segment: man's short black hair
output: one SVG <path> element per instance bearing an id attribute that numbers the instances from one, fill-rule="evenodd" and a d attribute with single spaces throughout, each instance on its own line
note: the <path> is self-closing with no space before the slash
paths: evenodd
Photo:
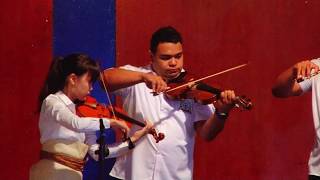
<path id="1" fill-rule="evenodd" d="M 162 27 L 155 32 L 153 33 L 150 44 L 150 51 L 154 54 L 156 53 L 157 47 L 159 43 L 167 42 L 176 43 L 180 42 L 182 45 L 182 38 L 180 33 L 174 28 L 170 26 L 166 26 L 168 27 Z"/>

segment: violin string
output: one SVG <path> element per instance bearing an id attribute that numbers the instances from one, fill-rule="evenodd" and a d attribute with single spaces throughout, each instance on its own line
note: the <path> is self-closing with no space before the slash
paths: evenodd
<path id="1" fill-rule="evenodd" d="M 116 119 L 115 111 L 114 110 L 113 105 L 112 105 L 110 96 L 108 91 L 107 88 L 106 82 L 105 82 L 101 71 L 100 73 L 100 78 L 101 80 L 106 94 L 108 102 L 109 102 L 111 109 L 114 119 Z"/>
<path id="2" fill-rule="evenodd" d="M 247 63 L 245 64 L 243 64 L 227 69 L 214 74 L 209 75 L 199 79 L 193 81 L 187 82 L 187 83 L 176 87 L 168 90 L 165 92 L 170 92 L 183 87 L 187 86 L 191 86 L 196 83 L 203 80 L 216 76 L 217 76 L 224 73 L 238 69 L 243 67 L 247 65 Z"/>

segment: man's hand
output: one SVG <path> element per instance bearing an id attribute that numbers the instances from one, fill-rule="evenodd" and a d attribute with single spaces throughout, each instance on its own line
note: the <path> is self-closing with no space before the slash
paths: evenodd
<path id="1" fill-rule="evenodd" d="M 320 67 L 308 60 L 306 61 L 302 61 L 295 64 L 292 69 L 292 74 L 293 78 L 297 79 L 299 81 L 303 80 L 305 78 L 309 78 L 311 77 L 311 73 L 318 73 Z"/>
<path id="2" fill-rule="evenodd" d="M 232 90 L 226 90 L 222 92 L 221 91 L 220 97 L 216 104 L 215 103 L 215 107 L 220 111 L 218 112 L 229 113 L 229 111 L 233 108 L 235 104 L 234 103 L 236 97 L 234 91 Z"/>
<path id="3" fill-rule="evenodd" d="M 161 76 L 155 75 L 151 73 L 144 73 L 143 72 L 142 77 L 143 82 L 145 82 L 147 86 L 148 87 L 154 91 L 152 92 L 158 93 L 163 92 L 168 89 L 167 84 L 162 78 Z"/>

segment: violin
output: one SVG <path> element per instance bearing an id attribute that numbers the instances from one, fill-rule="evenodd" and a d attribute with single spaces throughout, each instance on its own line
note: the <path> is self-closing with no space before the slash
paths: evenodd
<path id="1" fill-rule="evenodd" d="M 90 96 L 87 96 L 84 102 L 79 103 L 76 108 L 77 114 L 78 116 L 83 117 L 89 117 L 108 118 L 112 118 L 120 120 L 123 120 L 130 123 L 135 124 L 141 127 L 145 127 L 145 124 L 130 117 L 122 109 L 117 107 L 113 107 L 113 109 L 115 117 L 114 118 L 112 110 L 110 106 L 105 106 L 97 102 L 96 99 Z M 153 127 L 149 132 L 154 138 L 157 144 L 160 141 L 165 137 L 163 133 L 157 133 L 155 129 Z"/>
<path id="2" fill-rule="evenodd" d="M 171 80 L 167 83 L 169 87 L 169 88 L 165 93 L 169 98 L 174 99 L 193 99 L 195 102 L 206 105 L 214 102 L 220 98 L 221 90 L 205 83 L 201 81 L 195 80 L 197 78 L 195 78 L 190 75 L 185 71 L 180 73 L 180 75 L 176 78 Z M 253 105 L 250 99 L 246 98 L 246 96 L 236 96 L 235 101 L 235 103 L 234 101 L 236 107 L 240 107 L 245 110 L 249 110 L 252 109 Z"/>

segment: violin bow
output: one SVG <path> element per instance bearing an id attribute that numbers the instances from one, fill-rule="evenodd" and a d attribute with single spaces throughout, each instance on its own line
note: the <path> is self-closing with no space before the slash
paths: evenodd
<path id="1" fill-rule="evenodd" d="M 104 89 L 107 97 L 108 102 L 110 105 L 111 109 L 114 119 L 116 119 L 115 111 L 111 102 L 111 99 L 109 93 L 107 89 L 107 86 L 103 76 L 102 72 L 100 72 L 100 78 L 102 82 L 103 86 Z"/>
<path id="2" fill-rule="evenodd" d="M 102 72 L 100 72 L 100 77 L 105 91 L 107 95 L 107 98 L 110 104 L 111 108 L 111 110 L 115 119 L 116 119 L 116 114 L 122 116 L 123 116 L 122 114 L 114 110 L 113 105 L 112 107 L 111 99 L 109 93 L 107 89 L 106 82 L 105 83 L 104 78 Z M 164 138 L 164 134 L 160 132 L 158 136 L 154 127 L 152 132 L 152 130 L 151 129 L 149 133 L 156 139 L 156 143 L 157 143 Z M 145 125 L 139 121 L 135 121 L 137 120 L 131 118 L 127 120 L 127 121 L 142 127 L 146 126 Z M 124 138 L 122 139 L 126 140 L 127 139 L 127 135 L 126 132 L 122 132 L 124 133 Z"/>
<path id="3" fill-rule="evenodd" d="M 246 62 L 245 64 L 243 64 L 227 69 L 214 74 L 209 75 L 199 79 L 188 82 L 187 83 L 176 87 L 168 90 L 164 92 L 170 92 L 183 87 L 187 86 L 191 86 L 198 82 L 202 81 L 206 79 L 214 77 L 228 72 L 241 68 L 248 65 Z"/>

